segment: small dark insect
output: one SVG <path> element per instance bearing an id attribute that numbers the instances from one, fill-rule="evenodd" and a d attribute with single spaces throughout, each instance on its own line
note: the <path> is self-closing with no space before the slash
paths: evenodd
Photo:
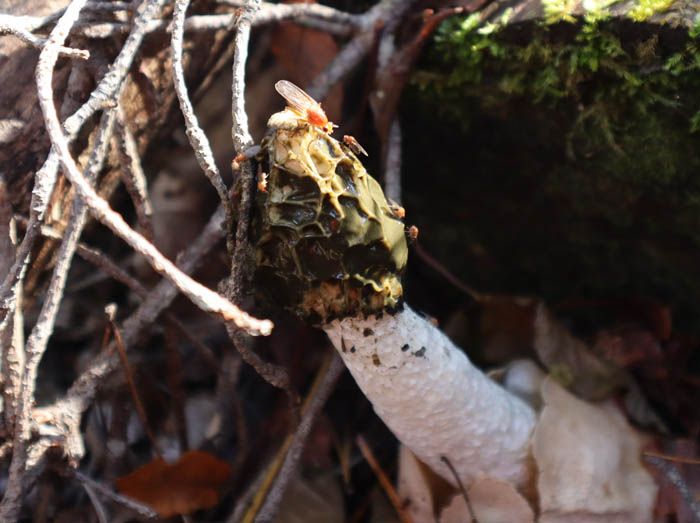
<path id="1" fill-rule="evenodd" d="M 300 118 L 315 126 L 322 128 L 328 134 L 332 133 L 335 126 L 327 117 L 320 104 L 304 91 L 293 83 L 286 80 L 280 80 L 275 84 L 275 88 L 280 95 L 287 101 L 289 108 L 300 116 Z"/>
<path id="2" fill-rule="evenodd" d="M 350 149 L 354 154 L 358 155 L 362 154 L 368 157 L 368 153 L 366 151 L 353 136 L 345 135 L 343 137 L 343 141 Z"/>

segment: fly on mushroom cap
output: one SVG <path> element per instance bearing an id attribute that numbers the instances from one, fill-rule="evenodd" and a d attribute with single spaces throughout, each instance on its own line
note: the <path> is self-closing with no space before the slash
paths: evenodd
<path id="1" fill-rule="evenodd" d="M 276 90 L 287 102 L 288 106 L 304 120 L 311 124 L 321 128 L 328 134 L 332 133 L 335 126 L 328 118 L 321 106 L 321 104 L 296 85 L 286 80 L 280 80 L 275 85 Z"/>
<path id="2" fill-rule="evenodd" d="M 400 275 L 407 261 L 407 247 L 403 224 L 387 200 L 378 182 L 372 178 L 350 148 L 331 137 L 323 126 L 315 124 L 307 116 L 301 117 L 299 104 L 270 117 L 261 155 L 262 169 L 269 174 L 266 193 L 258 192 L 256 196 L 256 219 L 253 234 L 256 256 L 255 287 L 263 301 L 286 309 L 302 317 L 321 322 L 358 313 L 377 313 L 400 306 L 402 298 Z M 282 92 L 292 84 L 282 81 Z"/>

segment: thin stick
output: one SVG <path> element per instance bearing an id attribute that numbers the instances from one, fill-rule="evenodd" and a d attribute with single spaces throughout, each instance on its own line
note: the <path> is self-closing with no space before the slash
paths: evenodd
<path id="1" fill-rule="evenodd" d="M 413 246 L 416 253 L 424 262 L 430 266 L 454 286 L 472 298 L 477 301 L 483 300 L 484 295 L 461 281 L 455 276 L 445 267 L 433 257 L 422 247 L 418 241 L 414 241 Z"/>
<path id="2" fill-rule="evenodd" d="M 65 240 L 59 251 L 59 259 L 52 275 L 52 280 L 38 320 L 25 347 L 26 358 L 24 364 L 21 387 L 17 407 L 17 422 L 15 427 L 13 457 L 9 473 L 8 485 L 0 509 L 0 521 L 12 521 L 17 519 L 21 507 L 24 475 L 27 464 L 27 458 L 30 435 L 31 413 L 36 383 L 36 376 L 39 363 L 44 353 L 61 297 L 72 253 L 69 240 Z M 61 47 L 87 0 L 75 0 L 70 4 L 45 43 L 39 61 L 40 66 L 42 56 L 53 55 L 53 64 L 47 68 L 48 76 L 48 92 L 52 96 L 51 75 Z M 36 237 L 39 221 L 38 213 L 34 210 L 35 222 L 30 229 Z M 17 272 L 17 276 L 24 272 L 29 253 L 25 252 L 26 259 L 20 259 L 21 267 Z M 53 110 L 56 126 L 62 135 L 62 131 L 54 106 Z M 79 230 L 79 223 L 75 222 L 72 234 Z M 14 287 L 14 280 L 9 282 Z M 7 277 L 4 283 L 8 283 Z"/>
<path id="3" fill-rule="evenodd" d="M 363 15 L 361 25 L 362 31 L 350 41 L 314 80 L 307 90 L 310 95 L 317 100 L 322 101 L 330 89 L 356 67 L 373 46 L 375 38 L 375 26 L 382 25 L 389 19 L 400 19 L 407 10 L 411 8 L 415 0 L 382 0 Z"/>
<path id="4" fill-rule="evenodd" d="M 145 409 L 137 391 L 132 371 L 128 359 L 121 335 L 118 327 L 114 321 L 114 315 L 116 311 L 107 312 L 107 318 L 114 336 L 118 353 L 123 366 L 124 374 L 138 414 L 144 429 L 151 443 L 153 450 L 158 457 L 162 457 L 162 453 L 150 427 Z"/>
<path id="5" fill-rule="evenodd" d="M 412 523 L 412 519 L 404 509 L 403 505 L 396 491 L 386 475 L 377 461 L 371 449 L 364 438 L 360 434 L 356 438 L 356 442 L 363 456 L 374 472 L 381 485 L 400 519 L 404 523 Z"/>
<path id="6" fill-rule="evenodd" d="M 471 523 L 479 523 L 476 517 L 472 506 L 466 490 L 457 472 L 452 464 L 449 459 L 445 456 L 441 456 L 441 462 L 445 463 L 451 472 L 455 481 L 456 482 L 466 504 L 471 519 Z"/>
<path id="7" fill-rule="evenodd" d="M 677 467 L 671 462 L 661 457 L 645 452 L 643 456 L 644 460 L 652 465 L 663 473 L 667 480 L 675 486 L 677 491 L 681 497 L 698 519 L 700 519 L 700 504 L 696 499 L 694 493 L 684 480 Z"/>
<path id="8" fill-rule="evenodd" d="M 25 43 L 39 50 L 45 45 L 46 39 L 38 37 L 17 23 L 16 17 L 4 14 L 0 14 L 0 36 L 6 34 L 12 34 Z M 59 49 L 59 55 L 61 56 L 86 60 L 91 56 L 88 50 L 76 49 L 60 46 Z"/>
<path id="9" fill-rule="evenodd" d="M 94 480 L 77 470 L 72 470 L 70 473 L 84 485 L 89 485 L 90 487 L 104 496 L 136 512 L 140 515 L 149 519 L 157 518 L 159 514 L 149 507 L 139 502 L 116 493 L 109 488 Z"/>
<path id="10" fill-rule="evenodd" d="M 93 91 L 88 101 L 84 104 L 64 122 L 64 128 L 71 141 L 85 122 L 108 100 L 112 100 L 117 90 L 121 87 L 135 56 L 146 33 L 147 24 L 159 11 L 160 4 L 165 0 L 154 0 L 139 4 L 134 15 L 133 27 L 115 61 Z M 14 296 L 13 291 L 17 282 L 22 280 L 34 242 L 39 233 L 39 228 L 55 185 L 59 164 L 59 158 L 56 150 L 52 147 L 46 160 L 35 176 L 35 180 L 30 206 L 30 217 L 26 232 L 17 252 L 15 262 L 0 287 L 0 322 L 14 306 Z M 57 18 L 56 14 L 37 21 L 42 24 L 52 22 Z M 65 11 L 61 10 L 57 13 L 62 16 Z"/>
<path id="11" fill-rule="evenodd" d="M 41 55 L 37 69 L 37 83 L 40 103 L 44 116 L 46 126 L 53 145 L 58 154 L 66 175 L 87 205 L 91 213 L 135 250 L 144 256 L 154 270 L 165 276 L 175 284 L 192 302 L 203 310 L 219 317 L 225 321 L 232 321 L 241 328 L 254 335 L 262 334 L 266 335 L 271 332 L 273 325 L 270 320 L 259 320 L 246 313 L 221 296 L 191 278 L 182 272 L 141 235 L 128 226 L 121 215 L 112 210 L 108 203 L 96 194 L 82 176 L 69 151 L 67 141 L 62 131 L 53 102 L 53 92 L 50 78 L 57 59 L 57 51 L 48 43 Z"/>
<path id="12" fill-rule="evenodd" d="M 334 388 L 335 383 L 344 370 L 342 360 L 334 355 L 328 355 L 318 372 L 302 407 L 302 418 L 294 434 L 287 436 L 275 459 L 268 469 L 263 483 L 257 492 L 243 520 L 244 523 L 270 521 L 278 510 L 279 504 L 286 489 L 296 470 L 307 438 L 318 416 Z M 231 516 L 228 523 L 233 523 Z"/>
<path id="13" fill-rule="evenodd" d="M 185 17 L 190 0 L 176 0 L 173 16 L 173 24 L 171 41 L 173 82 L 185 122 L 186 128 L 186 134 L 200 166 L 219 196 L 222 205 L 226 211 L 226 223 L 233 224 L 231 203 L 228 197 L 228 191 L 217 167 L 211 147 L 206 135 L 199 125 L 188 92 L 185 81 L 183 63 L 183 45 Z M 233 254 L 233 242 L 231 238 L 227 243 L 229 253 Z"/>
<path id="14" fill-rule="evenodd" d="M 116 131 L 121 179 L 125 186 L 136 211 L 138 223 L 144 235 L 149 241 L 153 241 L 152 206 L 147 189 L 146 176 L 141 165 L 135 140 L 126 122 L 126 116 L 123 106 L 120 105 L 117 111 Z"/>
<path id="15" fill-rule="evenodd" d="M 99 523 L 108 523 L 108 517 L 105 508 L 100 501 L 95 491 L 91 485 L 85 482 L 82 482 L 82 485 L 88 496 L 89 497 L 94 509 Z"/>
<path id="16" fill-rule="evenodd" d="M 245 78 L 245 65 L 247 58 L 251 21 L 260 4 L 260 0 L 250 0 L 247 8 L 243 8 L 239 16 L 234 39 L 234 55 L 232 69 L 232 138 L 235 149 L 240 155 L 254 144 L 249 131 L 247 115 L 244 102 Z M 250 161 L 245 161 L 240 170 L 240 202 L 238 206 L 238 222 L 235 235 L 235 248 L 232 260 L 231 277 L 227 283 L 226 295 L 235 303 L 242 303 L 244 296 L 244 286 L 246 261 L 250 248 L 248 237 L 255 185 L 252 169 Z M 292 387 L 288 374 L 285 369 L 263 360 L 250 348 L 250 341 L 243 332 L 229 325 L 228 333 L 245 362 L 249 364 L 271 385 L 285 390 L 293 406 L 297 400 L 297 395 Z"/>

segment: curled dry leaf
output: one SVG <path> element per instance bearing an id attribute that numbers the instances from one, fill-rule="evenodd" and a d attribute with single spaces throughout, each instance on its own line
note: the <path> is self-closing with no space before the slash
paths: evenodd
<path id="1" fill-rule="evenodd" d="M 464 497 L 435 474 L 417 458 L 406 446 L 401 445 L 399 455 L 399 470 L 398 487 L 399 495 L 413 521 L 419 522 L 428 521 L 436 521 L 435 514 L 439 515 L 437 520 L 441 523 L 461 523 L 471 521 L 471 517 Z M 531 523 L 535 520 L 533 510 L 523 496 L 508 482 L 491 478 L 483 478 L 474 482 L 468 489 L 468 497 L 479 523 Z"/>
<path id="2" fill-rule="evenodd" d="M 599 358 L 593 353 L 586 343 L 572 334 L 566 326 L 557 318 L 550 311 L 544 303 L 540 302 L 537 306 L 534 323 L 534 337 L 533 344 L 538 357 L 548 369 L 551 375 L 578 395 L 587 399 L 595 400 L 605 398 L 622 385 L 627 379 L 625 372 L 612 363 Z"/>
<path id="3" fill-rule="evenodd" d="M 163 517 L 188 514 L 198 510 L 215 506 L 218 502 L 218 491 L 230 474 L 231 468 L 228 464 L 207 453 L 195 450 L 191 450 L 182 454 L 176 463 L 170 464 L 160 457 L 137 469 L 130 474 L 115 481 L 117 488 L 121 494 L 142 502 L 153 508 Z"/>
<path id="4" fill-rule="evenodd" d="M 539 473 L 537 487 L 539 495 L 542 523 L 607 522 L 621 522 L 638 523 L 651 522 L 658 487 L 641 461 L 641 450 L 649 439 L 633 429 L 612 401 L 596 405 L 578 399 L 548 377 L 542 384 L 542 397 L 545 405 L 533 437 L 533 450 Z"/>
<path id="5" fill-rule="evenodd" d="M 468 489 L 467 494 L 476 518 L 479 523 L 534 523 L 534 514 L 532 508 L 522 495 L 518 493 L 512 485 L 504 481 L 491 478 L 484 478 L 477 481 Z M 456 494 L 440 514 L 439 523 L 458 523 L 470 521 L 470 517 L 465 498 L 460 494 Z"/>

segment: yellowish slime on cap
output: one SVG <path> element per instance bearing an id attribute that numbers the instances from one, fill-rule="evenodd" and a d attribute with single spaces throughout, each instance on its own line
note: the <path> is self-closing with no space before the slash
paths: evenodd
<path id="1" fill-rule="evenodd" d="M 267 192 L 258 192 L 257 204 L 258 220 L 255 228 L 256 266 L 255 283 L 267 301 L 290 310 L 300 316 L 322 322 L 349 315 L 377 313 L 397 307 L 403 298 L 400 275 L 407 261 L 407 246 L 403 223 L 392 209 L 378 183 L 367 173 L 362 164 L 349 148 L 288 109 L 270 117 L 262 152 L 264 168 L 269 172 Z"/>

